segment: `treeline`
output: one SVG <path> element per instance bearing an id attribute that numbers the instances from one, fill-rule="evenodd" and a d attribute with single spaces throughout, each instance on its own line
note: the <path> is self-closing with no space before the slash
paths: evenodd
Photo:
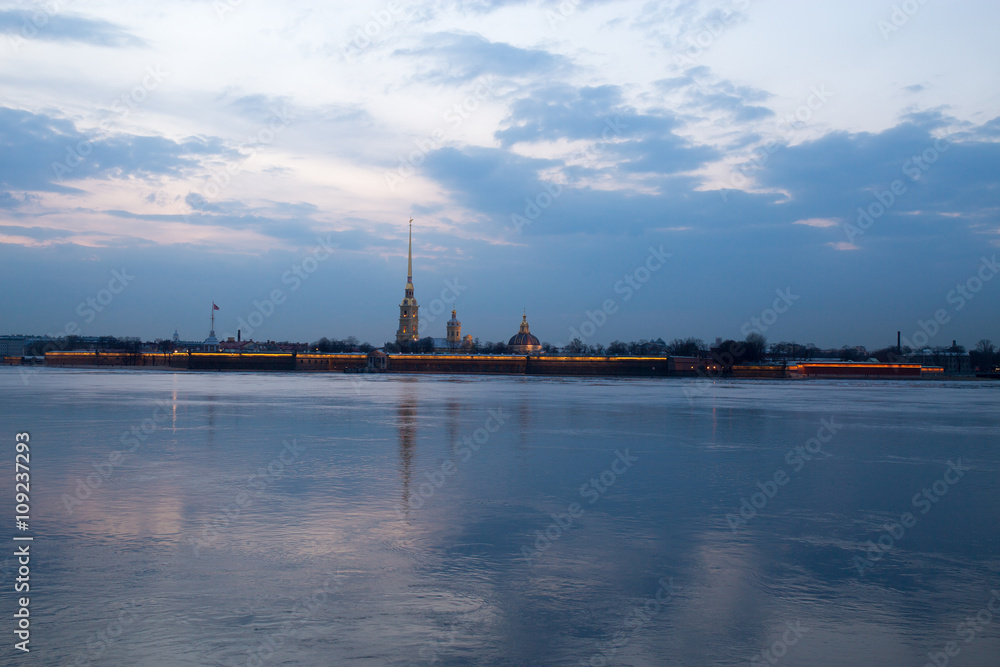
<path id="1" fill-rule="evenodd" d="M 974 349 L 970 353 L 970 362 L 973 368 L 988 371 L 996 370 L 1000 364 L 1000 350 L 988 339 L 984 339 L 979 341 Z"/>
<path id="2" fill-rule="evenodd" d="M 338 339 L 329 339 L 324 337 L 311 344 L 311 348 L 317 351 L 327 353 L 369 353 L 376 348 L 367 342 L 361 343 L 354 335 L 342 340 Z"/>
<path id="3" fill-rule="evenodd" d="M 667 343 L 661 338 L 628 342 L 616 340 L 607 345 L 585 343 L 577 337 L 560 349 L 546 342 L 538 354 L 546 355 L 617 356 L 659 356 L 696 357 L 713 360 L 724 366 L 818 359 L 835 359 L 843 361 L 860 362 L 874 359 L 883 363 L 901 363 L 909 354 L 922 351 L 904 347 L 891 346 L 872 351 L 860 346 L 823 349 L 815 345 L 784 341 L 770 344 L 761 333 L 752 333 L 741 341 L 729 339 L 711 347 L 699 338 L 677 338 Z M 25 344 L 25 356 L 41 356 L 50 351 L 107 350 L 138 352 L 148 345 L 136 338 L 107 336 L 84 339 L 78 335 L 58 338 L 36 339 Z M 375 346 L 351 336 L 345 339 L 320 338 L 309 346 L 312 350 L 328 353 L 368 353 L 375 350 Z M 1000 366 L 1000 350 L 988 339 L 982 339 L 968 352 L 972 369 L 990 371 Z M 435 353 L 434 338 L 426 337 L 408 345 L 386 342 L 382 348 L 388 353 Z M 477 338 L 468 346 L 460 346 L 456 351 L 477 354 L 510 354 L 509 346 L 503 342 L 482 342 Z M 966 349 L 963 345 L 931 347 L 929 355 L 965 354 Z M 151 344 L 160 351 L 169 352 L 175 347 L 173 340 L 158 340 Z"/>
<path id="4" fill-rule="evenodd" d="M 968 351 L 970 359 L 970 365 L 974 370 L 989 371 L 995 370 L 1000 364 L 1000 350 L 988 339 L 981 339 L 972 350 Z M 892 346 L 873 352 L 871 356 L 885 363 L 892 363 L 900 360 L 906 355 L 918 351 L 906 346 L 899 348 Z M 957 354 L 963 354 L 967 351 L 964 346 L 955 344 L 951 346 L 941 346 L 930 348 L 930 357 Z"/>

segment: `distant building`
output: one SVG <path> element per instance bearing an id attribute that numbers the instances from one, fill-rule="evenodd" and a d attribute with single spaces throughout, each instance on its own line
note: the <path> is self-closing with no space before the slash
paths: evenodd
<path id="1" fill-rule="evenodd" d="M 215 310 L 219 310 L 219 307 L 215 305 L 214 300 L 212 304 L 210 336 L 203 342 L 203 350 L 207 352 L 218 352 L 220 343 L 216 337 L 214 326 L 214 314 Z"/>
<path id="2" fill-rule="evenodd" d="M 446 342 L 449 347 L 453 348 L 457 348 L 461 346 L 461 322 L 457 320 L 457 311 L 453 309 L 451 318 L 446 325 Z"/>
<path id="3" fill-rule="evenodd" d="M 538 338 L 531 334 L 525 313 L 518 333 L 511 338 L 508 343 L 509 351 L 515 354 L 530 354 L 541 350 L 541 344 Z"/>
<path id="4" fill-rule="evenodd" d="M 905 363 L 918 363 L 922 366 L 940 366 L 946 375 L 961 375 L 972 374 L 971 360 L 968 353 L 934 351 L 929 348 L 902 356 Z"/>
<path id="5" fill-rule="evenodd" d="M 412 218 L 410 224 L 408 252 L 408 265 L 407 280 L 404 297 L 400 304 L 399 325 L 396 335 L 396 344 L 407 345 L 419 340 L 419 320 L 418 313 L 419 307 L 414 296 L 414 289 L 412 277 Z"/>
<path id="6" fill-rule="evenodd" d="M 24 348 L 29 339 L 24 336 L 0 336 L 0 357 L 8 356 L 13 357 L 24 357 Z"/>
<path id="7" fill-rule="evenodd" d="M 451 318 L 446 324 L 446 338 L 432 338 L 435 352 L 467 352 L 471 350 L 473 346 L 473 336 L 467 335 L 463 338 L 461 332 L 462 324 L 457 318 L 457 311 L 453 309 Z"/>

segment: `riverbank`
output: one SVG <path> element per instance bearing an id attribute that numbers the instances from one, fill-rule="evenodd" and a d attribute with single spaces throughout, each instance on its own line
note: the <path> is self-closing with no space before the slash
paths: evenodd
<path id="1" fill-rule="evenodd" d="M 46 354 L 44 364 L 55 367 L 97 367 L 229 371 L 442 373 L 477 374 L 658 377 L 757 378 L 788 379 L 805 378 L 898 379 L 944 378 L 943 369 L 912 364 L 892 364 L 837 362 L 816 363 L 810 362 L 724 367 L 711 361 L 680 357 L 621 357 L 569 356 L 389 354 L 378 351 L 367 354 L 182 352 L 158 353 L 111 351 L 59 351 Z"/>

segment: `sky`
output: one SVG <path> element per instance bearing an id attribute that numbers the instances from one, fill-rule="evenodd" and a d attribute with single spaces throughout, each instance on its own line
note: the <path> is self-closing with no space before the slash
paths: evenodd
<path id="1" fill-rule="evenodd" d="M 109 335 L 202 340 L 216 302 L 216 335 L 306 342 L 352 335 L 377 345 L 394 339 L 405 282 L 408 221 L 413 218 L 413 276 L 423 335 L 442 337 L 454 307 L 466 333 L 491 342 L 512 337 L 526 311 L 534 335 L 553 344 L 684 337 L 741 339 L 753 331 L 775 341 L 884 348 L 902 337 L 929 346 L 1000 341 L 1000 266 L 1000 41 L 1000 4 L 984 0 L 846 0 L 824 3 L 783 0 L 364 2 L 193 0 L 116 2 L 51 0 L 0 3 L 0 333 Z"/>

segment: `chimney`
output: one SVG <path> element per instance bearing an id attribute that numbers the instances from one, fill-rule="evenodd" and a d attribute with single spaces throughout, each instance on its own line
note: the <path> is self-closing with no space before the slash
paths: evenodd
<path id="1" fill-rule="evenodd" d="M 897 331 L 897 351 L 901 351 L 901 331 Z"/>
<path id="2" fill-rule="evenodd" d="M 238 342 L 241 341 L 241 331 L 242 330 L 238 329 L 238 333 L 237 340 Z"/>

